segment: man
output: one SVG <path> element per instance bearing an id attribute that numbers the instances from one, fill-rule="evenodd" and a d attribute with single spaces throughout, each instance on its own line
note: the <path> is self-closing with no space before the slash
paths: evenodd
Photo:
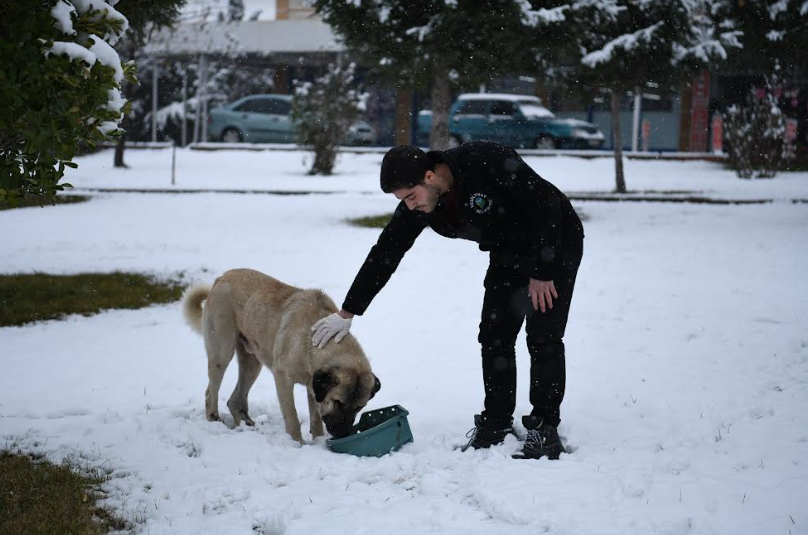
<path id="1" fill-rule="evenodd" d="M 515 339 L 526 317 L 527 346 L 531 357 L 530 388 L 531 414 L 522 418 L 528 436 L 517 458 L 558 458 L 563 449 L 557 430 L 565 387 L 565 356 L 563 340 L 576 275 L 583 251 L 583 225 L 566 196 L 532 170 L 511 147 L 489 142 L 471 142 L 447 151 L 424 152 L 412 146 L 396 146 L 386 153 L 381 166 L 381 189 L 401 201 L 357 275 L 340 311 L 315 323 L 313 343 L 321 348 L 333 335 L 338 343 L 348 332 L 354 315 L 362 315 L 376 294 L 385 285 L 422 230 L 428 225 L 442 236 L 473 240 L 491 256 L 484 283 L 485 291 L 479 334 L 485 390 L 484 411 L 476 416 L 467 448 L 485 448 L 501 443 L 512 430 L 516 388 Z"/>

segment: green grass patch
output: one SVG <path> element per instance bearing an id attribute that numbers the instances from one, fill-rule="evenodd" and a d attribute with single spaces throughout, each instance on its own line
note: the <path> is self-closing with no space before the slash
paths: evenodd
<path id="1" fill-rule="evenodd" d="M 68 534 L 79 535 L 100 534 L 128 529 L 130 525 L 108 508 L 99 505 L 98 500 L 104 496 L 101 486 L 108 476 L 89 474 L 68 462 L 58 466 L 35 456 L 5 451 L 0 452 L 0 513 L 0 533 L 17 534 Z"/>
<path id="2" fill-rule="evenodd" d="M 90 200 L 90 196 L 72 195 L 61 195 L 54 198 L 54 204 L 47 203 L 43 205 L 41 200 L 37 198 L 28 198 L 16 200 L 16 204 L 14 206 L 10 205 L 8 201 L 0 201 L 0 210 L 6 210 L 20 208 L 37 207 L 41 207 L 45 208 L 50 206 L 64 204 L 70 204 L 84 202 Z"/>
<path id="3" fill-rule="evenodd" d="M 122 272 L 107 273 L 90 273 L 71 275 L 54 275 L 41 273 L 0 275 L 0 326 L 17 326 L 36 321 L 58 319 L 69 314 L 91 315 L 107 309 L 137 309 L 152 305 L 173 302 L 180 298 L 185 285 L 180 279 L 162 281 L 148 275 Z"/>
<path id="4" fill-rule="evenodd" d="M 346 220 L 350 224 L 356 226 L 368 228 L 384 228 L 391 218 L 393 214 L 384 214 L 386 215 L 370 216 L 357 218 L 353 218 Z"/>

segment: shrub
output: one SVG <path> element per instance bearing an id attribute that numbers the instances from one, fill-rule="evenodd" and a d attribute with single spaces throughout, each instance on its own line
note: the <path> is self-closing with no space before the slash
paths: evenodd
<path id="1" fill-rule="evenodd" d="M 72 160 L 79 150 L 119 133 L 118 125 L 128 107 L 120 92 L 122 79 L 134 80 L 134 65 L 122 65 L 112 46 L 127 30 L 127 20 L 104 0 L 38 0 L 31 2 L 0 2 L 0 33 L 5 36 L 0 41 L 0 92 L 3 96 L 3 104 L 0 108 L 0 201 L 14 205 L 21 198 L 37 198 L 41 203 L 50 202 L 58 191 L 70 184 L 59 184 L 66 167 L 76 167 Z"/>
<path id="2" fill-rule="evenodd" d="M 726 142 L 730 165 L 737 173 L 740 178 L 771 178 L 784 167 L 787 153 L 785 138 L 785 119 L 771 90 L 772 80 L 768 79 L 765 88 L 751 90 L 743 107 L 734 105 L 727 109 L 724 118 Z"/>
<path id="3" fill-rule="evenodd" d="M 356 120 L 359 111 L 363 109 L 366 95 L 356 89 L 354 81 L 355 66 L 352 62 L 346 69 L 330 64 L 327 73 L 313 82 L 295 82 L 295 90 L 292 117 L 296 124 L 299 143 L 312 146 L 315 154 L 314 162 L 308 174 L 331 175 L 335 163 L 337 146 L 345 137 L 351 124 Z"/>

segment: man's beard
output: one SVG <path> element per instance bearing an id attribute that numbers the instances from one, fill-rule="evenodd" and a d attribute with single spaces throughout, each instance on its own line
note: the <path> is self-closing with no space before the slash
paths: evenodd
<path id="1" fill-rule="evenodd" d="M 438 200 L 440 195 L 440 191 L 438 187 L 430 184 L 424 184 L 424 186 L 429 193 L 428 203 L 419 207 L 426 213 L 430 213 L 434 211 L 438 203 Z"/>

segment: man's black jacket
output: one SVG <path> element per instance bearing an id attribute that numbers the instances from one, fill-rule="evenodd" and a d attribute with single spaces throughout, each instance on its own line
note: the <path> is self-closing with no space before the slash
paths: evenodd
<path id="1" fill-rule="evenodd" d="M 459 222 L 451 216 L 447 204 L 448 194 L 442 195 L 435 210 L 429 214 L 408 209 L 403 201 L 398 206 L 358 273 L 344 301 L 343 309 L 357 315 L 362 315 L 374 297 L 387 282 L 422 230 L 428 226 L 441 235 L 451 238 L 469 239 L 478 243 L 481 250 L 505 253 L 504 258 L 528 258 L 530 277 L 539 280 L 553 280 L 563 270 L 576 268 L 582 255 L 583 229 L 582 223 L 565 195 L 550 183 L 543 179 L 520 158 L 514 149 L 492 142 L 471 142 L 447 151 L 433 151 L 427 154 L 437 163 L 447 163 L 454 179 L 453 191 L 459 208 Z"/>

